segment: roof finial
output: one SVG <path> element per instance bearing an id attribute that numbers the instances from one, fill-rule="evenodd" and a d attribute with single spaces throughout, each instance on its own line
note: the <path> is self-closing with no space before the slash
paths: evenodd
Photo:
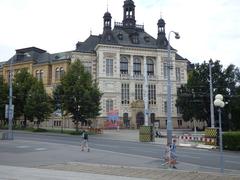
<path id="1" fill-rule="evenodd" d="M 90 35 L 92 35 L 92 28 L 90 28 Z"/>
<path id="2" fill-rule="evenodd" d="M 160 19 L 162 19 L 162 11 L 160 11 Z"/>
<path id="3" fill-rule="evenodd" d="M 108 11 L 108 0 L 107 1 L 107 13 Z"/>

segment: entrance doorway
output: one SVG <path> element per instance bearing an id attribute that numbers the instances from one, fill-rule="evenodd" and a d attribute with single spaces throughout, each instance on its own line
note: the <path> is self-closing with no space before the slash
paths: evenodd
<path id="1" fill-rule="evenodd" d="M 138 130 L 140 127 L 140 126 L 144 125 L 144 116 L 143 112 L 138 112 L 136 116 L 136 123 Z"/>

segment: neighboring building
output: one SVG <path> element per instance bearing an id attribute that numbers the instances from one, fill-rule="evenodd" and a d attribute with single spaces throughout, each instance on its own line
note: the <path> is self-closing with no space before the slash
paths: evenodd
<path id="1" fill-rule="evenodd" d="M 25 48 L 16 50 L 16 54 L 9 60 L 3 65 L 3 69 L 2 70 L 3 76 L 7 82 L 8 82 L 10 70 L 10 65 L 12 62 L 13 75 L 14 77 L 14 74 L 20 71 L 20 69 L 26 68 L 33 76 L 40 80 L 41 79 L 42 80 L 47 92 L 51 94 L 53 88 L 56 84 L 60 82 L 60 76 L 61 76 L 66 72 L 67 68 L 71 61 L 71 52 L 58 53 L 54 54 L 50 54 L 44 50 L 34 47 L 28 47 L 30 48 Z"/>
<path id="2" fill-rule="evenodd" d="M 16 54 L 3 66 L 3 73 L 6 78 L 9 73 L 9 64 L 12 59 L 14 72 L 21 68 L 26 67 L 37 78 L 42 79 L 49 94 L 58 82 L 59 83 L 60 76 L 67 70 L 69 63 L 78 59 L 82 61 L 85 67 L 99 83 L 99 87 L 103 94 L 101 101 L 102 110 L 100 115 L 94 125 L 100 127 L 104 127 L 108 126 L 106 121 L 111 115 L 119 117 L 122 127 L 126 127 L 137 128 L 144 123 L 144 61 L 146 63 L 148 78 L 149 124 L 154 124 L 161 128 L 166 128 L 167 112 L 167 47 L 168 43 L 165 32 L 165 22 L 161 17 L 157 24 L 158 32 L 157 39 L 154 38 L 145 31 L 143 25 L 137 25 L 135 18 L 135 6 L 133 0 L 125 0 L 123 8 L 123 18 L 122 22 L 115 22 L 113 29 L 112 26 L 112 18 L 110 12 L 106 12 L 103 17 L 103 33 L 97 36 L 91 35 L 83 42 L 78 42 L 74 51 L 52 54 L 50 54 L 41 49 L 34 47 L 16 50 Z M 177 97 L 177 88 L 187 83 L 187 65 L 189 61 L 178 54 L 176 50 L 171 47 L 171 60 L 172 68 L 171 72 L 172 90 L 172 116 L 174 128 L 181 128 L 192 127 L 193 124 L 184 122 L 181 117 L 175 104 Z M 47 126 L 61 126 L 61 123 L 53 122 L 47 122 Z M 64 126 L 72 127 L 71 123 L 68 118 L 67 124 L 65 121 Z"/>
<path id="3" fill-rule="evenodd" d="M 3 71 L 3 65 L 6 63 L 4 62 L 0 62 L 0 76 L 3 75 L 3 74 L 2 69 Z"/>

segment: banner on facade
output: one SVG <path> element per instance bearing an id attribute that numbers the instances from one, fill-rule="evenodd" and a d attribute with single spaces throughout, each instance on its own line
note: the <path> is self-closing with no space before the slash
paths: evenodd
<path id="1" fill-rule="evenodd" d="M 111 110 L 113 111 L 109 111 L 107 114 L 107 119 L 104 124 L 104 127 L 107 128 L 117 128 L 119 127 L 121 123 L 120 121 L 119 114 L 118 110 Z"/>

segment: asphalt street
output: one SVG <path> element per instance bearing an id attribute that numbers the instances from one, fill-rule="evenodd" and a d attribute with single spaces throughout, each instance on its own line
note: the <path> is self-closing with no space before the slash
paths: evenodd
<path id="1" fill-rule="evenodd" d="M 162 157 L 164 149 L 164 145 L 160 144 L 146 143 L 141 143 L 137 142 L 112 139 L 103 135 L 97 136 L 90 136 L 91 157 L 87 152 L 80 152 L 79 146 L 81 139 L 79 136 L 48 134 L 37 134 L 16 132 L 14 141 L 0 141 L 0 164 L 5 165 L 11 165 L 31 167 L 36 167 L 60 163 L 71 162 L 81 162 L 103 164 L 144 167 L 155 168 L 166 168 L 161 166 L 162 162 Z M 219 170 L 219 154 L 218 150 L 211 150 L 177 147 L 178 157 L 178 169 L 184 170 L 188 170 L 218 172 Z M 235 174 L 240 173 L 240 156 L 239 152 L 229 152 L 224 152 L 225 168 L 225 173 L 233 173 Z"/>

